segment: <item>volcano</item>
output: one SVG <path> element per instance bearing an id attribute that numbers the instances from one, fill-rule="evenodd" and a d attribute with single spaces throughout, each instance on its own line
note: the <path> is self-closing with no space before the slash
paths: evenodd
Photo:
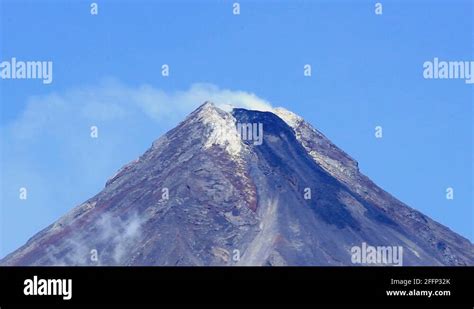
<path id="1" fill-rule="evenodd" d="M 238 265 L 273 266 L 347 266 L 354 265 L 353 249 L 363 245 L 368 248 L 403 248 L 403 265 L 474 265 L 474 246 L 470 241 L 401 202 L 380 188 L 360 172 L 357 162 L 299 116 L 280 107 L 264 112 L 236 108 L 226 112 L 207 101 L 176 127 L 161 137 L 139 158 L 123 167 L 107 181 L 103 190 L 34 236 L 23 246 L 1 260 L 0 265 L 84 265 L 231 266 Z M 382 259 L 373 264 L 387 264 Z"/>

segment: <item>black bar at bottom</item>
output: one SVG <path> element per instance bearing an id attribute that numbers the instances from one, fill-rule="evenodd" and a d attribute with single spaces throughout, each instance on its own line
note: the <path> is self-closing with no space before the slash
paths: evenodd
<path id="1" fill-rule="evenodd" d="M 8 309 L 10 304 L 47 304 L 65 306 L 77 304 L 155 304 L 172 303 L 195 304 L 201 303 L 240 304 L 253 303 L 304 304 L 415 304 L 431 306 L 438 304 L 457 304 L 467 308 L 474 308 L 474 267 L 468 267 L 0 267 L 0 308 Z M 72 294 L 70 300 L 64 300 L 64 295 L 24 295 L 25 280 L 34 278 L 39 279 L 72 279 Z M 396 291 L 406 291 L 405 295 L 388 296 L 387 293 L 404 293 Z M 38 294 L 39 281 L 36 290 Z"/>

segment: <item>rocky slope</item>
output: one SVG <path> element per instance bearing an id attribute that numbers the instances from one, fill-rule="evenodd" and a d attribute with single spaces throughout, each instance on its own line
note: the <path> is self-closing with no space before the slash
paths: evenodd
<path id="1" fill-rule="evenodd" d="M 26 244 L 0 261 L 0 265 L 316 265 L 354 265 L 351 259 L 351 248 L 365 243 L 374 246 L 403 246 L 403 265 L 474 265 L 474 247 L 471 242 L 405 205 L 377 186 L 359 171 L 357 162 L 333 144 L 328 139 L 300 117 L 282 108 L 274 109 L 273 113 L 235 109 L 227 113 L 207 101 L 191 114 L 180 124 L 153 143 L 152 147 L 136 160 L 121 168 L 106 184 L 103 190 L 30 239 Z M 243 139 L 238 129 L 238 124 L 261 124 L 263 128 L 263 142 L 259 144 L 250 139 Z M 308 187 L 311 191 L 311 199 L 307 197 Z"/>

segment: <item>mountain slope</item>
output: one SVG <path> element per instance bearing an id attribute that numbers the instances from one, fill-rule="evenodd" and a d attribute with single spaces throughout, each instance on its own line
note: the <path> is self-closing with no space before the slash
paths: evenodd
<path id="1" fill-rule="evenodd" d="M 360 173 L 356 162 L 298 116 L 283 109 L 275 109 L 273 113 L 236 109 L 228 113 L 207 102 L 192 113 L 180 124 L 153 143 L 152 147 L 139 158 L 125 166 L 107 182 L 103 190 L 30 239 L 26 244 L 0 261 L 1 265 L 352 265 L 351 248 L 365 243 L 375 246 L 403 246 L 403 265 L 474 265 L 474 247 L 469 241 L 400 202 L 381 189 Z M 262 124 L 264 133 L 262 143 L 240 137 L 237 124 Z M 304 198 L 309 187 L 312 199 Z"/>

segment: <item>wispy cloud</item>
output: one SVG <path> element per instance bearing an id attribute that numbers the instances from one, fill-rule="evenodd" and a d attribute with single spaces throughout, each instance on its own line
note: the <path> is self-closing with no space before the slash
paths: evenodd
<path id="1" fill-rule="evenodd" d="M 47 95 L 30 97 L 25 110 L 19 117 L 10 124 L 11 132 L 17 137 L 30 137 L 42 132 L 42 130 L 61 130 L 82 121 L 116 121 L 138 116 L 143 115 L 160 122 L 167 121 L 175 122 L 183 117 L 205 101 L 211 101 L 220 107 L 226 109 L 230 106 L 266 111 L 272 109 L 271 104 L 266 100 L 246 91 L 223 89 L 213 84 L 205 83 L 196 83 L 191 85 L 189 89 L 170 92 L 148 85 L 143 85 L 135 87 L 128 86 L 115 80 L 107 80 L 97 85 L 71 89 L 62 93 L 52 93 Z"/>
<path id="2" fill-rule="evenodd" d="M 93 238 L 85 238 L 83 234 L 79 233 L 73 233 L 66 238 L 61 239 L 56 243 L 46 249 L 46 253 L 42 258 L 42 262 L 46 265 L 60 266 L 73 265 L 123 265 L 128 262 L 123 259 L 126 255 L 133 247 L 140 236 L 142 227 L 146 220 L 144 217 L 133 211 L 127 218 L 115 217 L 108 213 L 102 214 L 98 221 L 92 223 L 87 227 L 94 231 Z M 97 256 L 97 260 L 91 259 L 92 254 L 92 250 L 96 250 Z M 101 250 L 98 248 L 106 248 Z"/>

